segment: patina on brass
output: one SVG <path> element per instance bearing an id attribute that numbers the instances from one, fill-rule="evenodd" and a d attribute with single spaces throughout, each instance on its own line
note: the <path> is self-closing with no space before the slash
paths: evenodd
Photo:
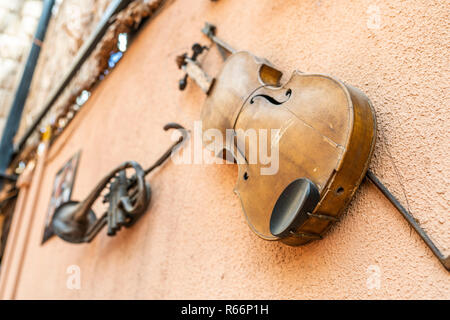
<path id="1" fill-rule="evenodd" d="M 367 176 L 398 210 L 428 246 L 446 269 L 450 270 L 450 258 L 442 253 L 414 218 L 368 168 L 374 147 L 376 134 L 376 120 L 374 110 L 367 96 L 359 90 L 328 75 L 310 74 L 294 71 L 289 80 L 281 84 L 282 73 L 267 61 L 245 51 L 237 51 L 216 36 L 216 26 L 206 23 L 202 32 L 215 43 L 225 61 L 221 71 L 208 90 L 204 90 L 207 96 L 201 115 L 204 130 L 219 129 L 225 137 L 227 128 L 236 132 L 232 138 L 244 145 L 244 149 L 224 150 L 237 159 L 239 174 L 235 190 L 239 196 L 250 228 L 260 237 L 267 240 L 279 240 L 288 245 L 303 245 L 322 238 L 331 225 L 339 219 L 364 177 Z M 249 146 L 244 143 L 246 129 L 280 129 L 281 134 L 276 138 L 279 149 L 280 169 L 275 175 L 260 175 L 261 164 L 247 164 L 246 157 Z M 202 71 L 187 72 L 198 84 Z M 215 155 L 223 157 L 222 151 Z M 193 62 L 185 59 L 186 65 Z M 195 68 L 202 68 L 196 62 Z M 209 141 L 203 141 L 207 147 Z"/>
<path id="2" fill-rule="evenodd" d="M 237 159 L 239 175 L 235 190 L 239 197 L 249 226 L 257 235 L 266 240 L 279 240 L 289 245 L 302 245 L 321 238 L 333 222 L 337 221 L 364 177 L 375 145 L 376 121 L 374 111 L 369 100 L 361 91 L 329 75 L 301 73 L 295 70 L 286 83 L 279 83 L 283 73 L 265 59 L 261 59 L 246 51 L 237 51 L 215 36 L 215 27 L 208 23 L 202 31 L 221 48 L 226 61 L 211 87 L 206 90 L 207 96 L 201 115 L 204 130 L 213 129 L 220 130 L 225 138 L 227 129 L 234 129 L 236 144 L 231 144 L 227 141 L 226 145 L 237 145 L 237 150 L 225 150 Z M 275 174 L 261 175 L 261 162 L 247 163 L 250 145 L 245 142 L 247 129 L 252 129 L 259 134 L 261 128 L 269 132 L 273 129 L 279 129 L 279 134 L 268 148 L 273 151 L 276 143 L 279 150 L 279 169 Z M 198 84 L 203 77 L 200 71 L 190 72 L 188 68 L 183 68 Z M 194 65 L 189 59 L 185 59 L 185 65 Z M 194 68 L 201 68 L 196 62 Z M 223 156 L 223 150 L 216 155 Z M 204 141 L 205 146 L 210 142 Z"/>
<path id="3" fill-rule="evenodd" d="M 113 170 L 102 179 L 84 201 L 81 202 L 71 201 L 64 203 L 57 208 L 52 219 L 52 226 L 55 234 L 65 241 L 73 243 L 83 243 L 92 241 L 104 226 L 108 226 L 107 234 L 112 237 L 123 227 L 130 227 L 146 212 L 151 198 L 151 189 L 149 183 L 145 181 L 145 176 L 164 163 L 170 156 L 174 152 L 178 149 L 183 141 L 188 138 L 188 133 L 181 125 L 174 123 L 165 125 L 164 130 L 173 129 L 177 129 L 181 131 L 182 135 L 178 141 L 173 144 L 159 160 L 145 171 L 142 168 L 138 163 L 133 161 L 125 162 Z M 109 185 L 109 192 L 103 197 L 103 202 L 108 204 L 108 209 L 98 220 L 92 209 L 94 203 Z M 131 177 L 127 177 L 126 170 L 130 168 L 135 171 Z"/>
<path id="4" fill-rule="evenodd" d="M 247 52 L 241 51 L 230 56 L 226 61 L 206 101 L 201 115 L 204 130 L 214 128 L 224 131 L 232 127 L 236 133 L 236 140 L 245 146 L 245 150 L 237 150 L 243 155 L 249 155 L 249 145 L 245 143 L 245 131 L 250 128 L 257 132 L 261 129 L 280 129 L 280 134 L 273 143 L 278 143 L 279 155 L 279 171 L 272 175 L 261 175 L 261 164 L 240 163 L 239 174 L 235 191 L 239 195 L 249 225 L 256 234 L 267 240 L 279 240 L 290 245 L 300 245 L 321 238 L 325 232 L 340 216 L 364 177 L 374 147 L 376 125 L 374 112 L 367 97 L 360 91 L 330 76 L 317 74 L 308 74 L 295 71 L 286 83 L 279 84 L 282 73 L 267 62 Z M 320 198 L 310 211 L 301 212 L 301 224 L 292 224 L 289 231 L 274 235 L 269 228 L 272 215 L 284 214 L 274 207 L 289 207 L 288 203 L 281 206 L 280 201 L 295 201 L 298 197 L 281 197 L 290 184 L 297 179 L 308 179 L 319 192 Z M 305 189 L 298 189 L 299 193 Z"/>

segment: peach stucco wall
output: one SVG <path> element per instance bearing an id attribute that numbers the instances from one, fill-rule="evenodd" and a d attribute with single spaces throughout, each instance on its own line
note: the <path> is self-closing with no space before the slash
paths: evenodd
<path id="1" fill-rule="evenodd" d="M 115 70 L 103 81 L 65 132 L 50 149 L 41 185 L 15 298 L 238 298 L 450 298 L 450 276 L 422 241 L 377 189 L 367 181 L 363 183 L 343 218 L 322 241 L 298 248 L 261 240 L 247 227 L 237 196 L 233 192 L 237 169 L 234 165 L 176 165 L 171 161 L 148 178 L 153 188 L 152 204 L 146 215 L 131 229 L 123 230 L 111 239 L 103 232 L 90 244 L 72 245 L 55 238 L 41 246 L 40 241 L 54 177 L 59 168 L 78 150 L 82 152 L 73 194 L 74 199 L 83 199 L 103 175 L 122 161 L 135 160 L 145 166 L 151 164 L 171 142 L 171 135 L 162 130 L 164 123 L 176 121 L 191 129 L 198 117 L 205 98 L 199 88 L 189 83 L 185 92 L 178 91 L 177 84 L 183 73 L 174 64 L 175 56 L 189 49 L 194 42 L 209 43 L 200 31 L 205 21 L 217 24 L 219 36 L 237 48 L 248 50 L 271 61 L 288 75 L 294 70 L 331 74 L 362 89 L 371 99 L 376 110 L 379 126 L 378 142 L 371 167 L 404 203 L 406 195 L 410 209 L 431 236 L 448 253 L 450 248 L 449 189 L 450 170 L 449 135 L 449 3 L 444 0 L 385 1 L 301 0 L 176 0 L 169 5 L 143 29 Z M 81 290 L 71 290 L 66 287 L 69 265 L 78 265 L 81 270 Z M 212 75 L 218 70 L 222 60 L 214 47 L 202 63 Z M 367 284 L 374 271 L 379 271 L 380 287 L 371 289 Z M 378 9 L 381 20 L 372 18 Z"/>

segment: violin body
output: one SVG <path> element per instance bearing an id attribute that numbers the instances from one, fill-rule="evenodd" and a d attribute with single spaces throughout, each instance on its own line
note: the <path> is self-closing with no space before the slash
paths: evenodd
<path id="1" fill-rule="evenodd" d="M 209 93 L 201 114 L 204 129 L 219 129 L 225 138 L 227 129 L 234 129 L 236 150 L 228 150 L 238 162 L 239 174 L 235 190 L 240 199 L 249 227 L 260 237 L 267 240 L 280 240 L 287 245 L 302 245 L 321 238 L 333 223 L 339 219 L 365 175 L 374 148 L 376 135 L 376 121 L 374 111 L 368 98 L 359 90 L 327 75 L 302 73 L 295 71 L 286 83 L 280 84 L 282 73 L 266 61 L 258 58 L 247 52 L 241 51 L 233 54 L 226 60 Z M 268 166 L 259 161 L 250 164 L 247 157 L 250 151 L 245 131 L 253 128 L 258 134 L 261 129 L 278 129 L 276 135 L 269 137 L 265 146 L 272 152 L 278 151 L 278 170 L 271 174 L 261 174 L 263 168 Z"/>

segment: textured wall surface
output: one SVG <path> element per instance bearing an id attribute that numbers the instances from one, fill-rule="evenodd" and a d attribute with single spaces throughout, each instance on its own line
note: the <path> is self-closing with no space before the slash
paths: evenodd
<path id="1" fill-rule="evenodd" d="M 102 176 L 122 161 L 132 159 L 149 166 L 171 143 L 170 134 L 161 129 L 166 122 L 177 121 L 190 129 L 198 118 L 205 96 L 190 82 L 185 92 L 178 91 L 177 82 L 183 75 L 174 62 L 175 56 L 189 49 L 193 42 L 210 43 L 200 32 L 205 20 L 218 25 L 218 35 L 235 47 L 266 58 L 285 72 L 286 79 L 293 70 L 331 74 L 362 89 L 372 100 L 378 117 L 379 137 L 371 167 L 413 213 L 430 234 L 448 254 L 450 249 L 449 189 L 450 155 L 448 145 L 450 139 L 449 84 L 449 3 L 443 0 L 384 1 L 296 0 L 222 0 L 218 2 L 191 0 L 176 0 L 143 29 L 115 70 L 102 82 L 74 120 L 52 147 L 41 185 L 31 234 L 17 291 L 17 298 L 294 298 L 450 298 L 450 277 L 426 246 L 399 214 L 371 183 L 363 182 L 342 221 L 334 227 L 324 240 L 299 248 L 261 240 L 247 227 L 238 199 L 232 192 L 238 169 L 233 165 L 176 165 L 171 161 L 148 178 L 153 188 L 152 206 L 137 225 L 109 239 L 103 231 L 91 244 L 72 245 L 55 238 L 41 246 L 40 242 L 54 177 L 59 168 L 78 150 L 82 152 L 73 194 L 74 199 L 83 199 Z M 78 265 L 81 270 L 81 290 L 71 290 L 66 287 L 69 265 Z M 213 75 L 222 64 L 217 49 L 212 48 L 203 62 L 205 68 Z M 369 286 L 377 270 L 380 277 L 379 289 Z"/>

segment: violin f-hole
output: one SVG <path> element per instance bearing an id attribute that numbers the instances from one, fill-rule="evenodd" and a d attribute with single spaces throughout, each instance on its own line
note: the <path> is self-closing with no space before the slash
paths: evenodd
<path id="1" fill-rule="evenodd" d="M 292 90 L 290 89 L 288 89 L 285 94 L 287 97 L 288 98 L 284 101 L 279 101 L 272 97 L 268 95 L 262 94 L 256 95 L 251 98 L 250 103 L 251 104 L 253 104 L 255 99 L 256 98 L 260 97 L 265 99 L 271 103 L 272 104 L 277 105 L 281 105 L 288 101 L 290 98 L 292 94 Z"/>

